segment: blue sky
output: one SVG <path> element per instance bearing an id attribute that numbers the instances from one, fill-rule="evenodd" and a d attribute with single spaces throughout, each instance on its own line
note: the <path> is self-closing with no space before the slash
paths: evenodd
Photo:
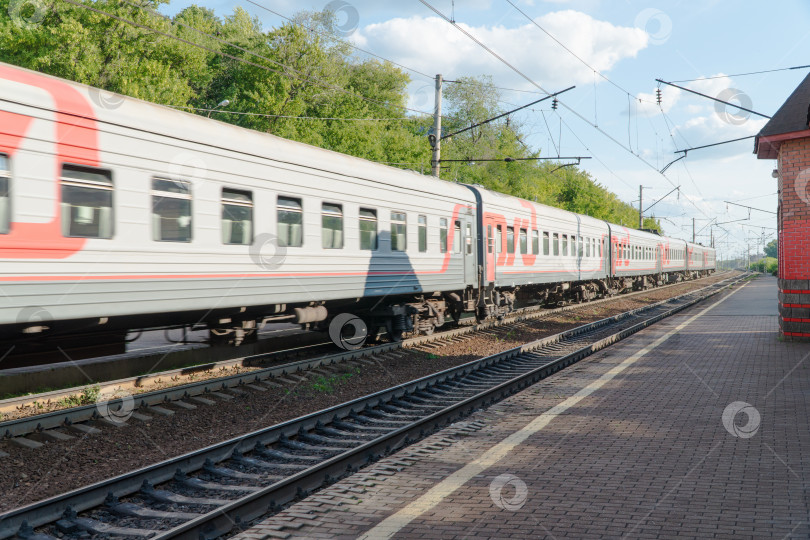
<path id="1" fill-rule="evenodd" d="M 656 172 L 677 156 L 673 151 L 756 134 L 767 120 L 729 108 L 718 107 L 711 101 L 664 86 L 661 108 L 655 102 L 656 77 L 666 80 L 703 79 L 678 84 L 715 96 L 749 103 L 752 110 L 771 116 L 810 70 L 802 69 L 746 76 L 729 75 L 810 64 L 810 2 L 795 0 L 772 2 L 717 0 L 650 1 L 639 0 L 511 0 L 528 18 L 505 0 L 455 0 L 454 20 L 545 90 L 557 91 L 575 84 L 577 88 L 560 97 L 566 106 L 551 112 L 549 101 L 515 115 L 531 135 L 526 142 L 547 156 L 562 155 L 594 156 L 582 165 L 594 178 L 628 202 L 638 201 L 638 185 L 645 185 L 645 207 L 677 186 L 682 186 L 679 199 L 673 194 L 651 209 L 670 235 L 691 238 L 692 217 L 700 230 L 713 217 L 719 223 L 748 218 L 749 211 L 723 203 L 730 200 L 775 212 L 777 203 L 773 160 L 756 160 L 752 139 L 691 153 L 668 169 L 665 176 Z M 228 0 L 194 2 L 175 0 L 162 11 L 171 14 L 195 2 L 225 17 L 238 5 L 259 18 L 267 29 L 284 21 L 254 4 L 291 16 L 301 10 L 321 10 L 331 3 L 348 38 L 363 48 L 431 76 L 441 72 L 447 80 L 462 76 L 492 75 L 496 86 L 518 90 L 501 93 L 504 111 L 542 97 L 538 89 L 416 0 L 391 2 L 352 0 Z M 775 239 L 775 215 L 753 211 L 749 221 L 723 224 L 715 233 L 724 240 L 718 245 L 724 258 L 740 253 L 748 243 L 755 247 L 758 238 Z M 432 80 L 412 72 L 411 107 L 428 111 L 433 109 Z M 450 17 L 451 0 L 430 0 L 428 4 Z M 542 30 L 551 34 L 563 45 L 551 40 Z"/>

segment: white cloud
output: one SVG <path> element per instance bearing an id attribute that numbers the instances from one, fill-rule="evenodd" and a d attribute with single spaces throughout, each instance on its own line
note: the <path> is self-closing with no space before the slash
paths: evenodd
<path id="1" fill-rule="evenodd" d="M 445 21 L 437 17 L 414 16 L 407 18 L 397 18 L 364 27 L 352 37 L 356 44 L 375 51 L 382 56 L 429 74 L 442 73 L 446 77 L 471 76 L 486 74 L 492 75 L 499 85 L 527 90 L 536 88 Z M 594 73 L 531 23 L 511 28 L 500 25 L 471 27 L 459 22 L 461 26 L 533 80 L 549 91 L 559 90 L 570 85 L 592 81 Z M 648 36 L 642 29 L 623 27 L 595 19 L 584 13 L 571 10 L 550 13 L 536 19 L 538 23 L 594 68 L 603 73 L 609 72 L 620 60 L 634 57 L 648 45 Z M 428 82 L 419 82 L 420 87 Z"/>

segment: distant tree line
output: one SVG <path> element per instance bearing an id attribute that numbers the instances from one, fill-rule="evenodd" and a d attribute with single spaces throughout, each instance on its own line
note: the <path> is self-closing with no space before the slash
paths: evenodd
<path id="1" fill-rule="evenodd" d="M 219 120 L 374 161 L 428 173 L 432 154 L 427 139 L 433 118 L 406 113 L 410 75 L 394 65 L 374 59 L 358 59 L 345 39 L 338 37 L 334 12 L 299 12 L 292 22 L 268 30 L 239 6 L 230 16 L 219 18 L 212 10 L 194 5 L 168 19 L 156 11 L 169 0 L 86 0 L 79 6 L 60 0 L 36 1 L 0 0 L 0 61 L 13 64 L 148 101 L 206 114 L 225 98 L 232 104 L 211 114 Z M 576 166 L 557 169 L 560 164 L 541 161 L 479 161 L 489 159 L 538 157 L 539 153 L 525 146 L 526 130 L 510 116 L 444 141 L 442 158 L 465 161 L 445 163 L 440 176 L 446 180 L 479 184 L 498 191 L 629 226 L 637 226 L 638 212 Z M 446 86 L 444 132 L 449 133 L 505 112 L 499 94 L 488 77 L 464 78 Z M 657 220 L 645 219 L 644 228 L 661 230 Z M 108 12 L 118 19 L 86 8 Z"/>

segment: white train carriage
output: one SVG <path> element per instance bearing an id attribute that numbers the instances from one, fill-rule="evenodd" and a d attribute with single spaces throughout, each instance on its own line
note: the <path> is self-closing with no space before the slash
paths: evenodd
<path id="1" fill-rule="evenodd" d="M 363 302 L 385 306 L 439 292 L 461 291 L 476 284 L 476 197 L 464 187 L 122 96 L 100 101 L 99 90 L 0 63 L 0 252 L 3 299 L 0 305 L 0 328 L 19 336 L 51 331 L 62 321 L 72 321 L 71 331 L 206 323 L 220 335 L 250 330 L 269 313 L 303 323 L 318 322 L 326 317 L 325 307 L 350 311 Z"/>
<path id="2" fill-rule="evenodd" d="M 662 238 L 658 235 L 621 226 L 611 224 L 611 275 L 617 278 L 661 274 L 662 268 L 660 245 Z"/>
<path id="3" fill-rule="evenodd" d="M 701 275 L 715 269 L 716 264 L 715 257 L 715 250 L 712 248 L 701 245 L 702 244 L 687 243 L 687 270 L 696 274 Z"/>
<path id="4" fill-rule="evenodd" d="M 687 241 L 664 237 L 660 247 L 662 255 L 662 268 L 664 273 L 682 272 L 686 271 L 687 267 Z"/>
<path id="5" fill-rule="evenodd" d="M 479 217 L 482 234 L 479 259 L 483 261 L 483 284 L 500 292 L 504 300 L 492 299 L 496 305 L 511 305 L 514 301 L 514 290 L 522 288 L 536 299 L 541 298 L 546 301 L 559 297 L 573 284 L 581 300 L 586 300 L 596 296 L 597 287 L 590 285 L 591 282 L 604 281 L 608 275 L 606 264 L 606 244 L 609 233 L 608 225 L 602 221 L 485 189 L 479 186 L 469 186 L 478 197 Z"/>

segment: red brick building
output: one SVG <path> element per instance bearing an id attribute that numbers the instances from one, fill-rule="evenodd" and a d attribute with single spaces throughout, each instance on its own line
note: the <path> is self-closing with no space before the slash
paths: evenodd
<path id="1" fill-rule="evenodd" d="M 810 75 L 808 75 L 756 137 L 755 152 L 759 159 L 777 159 L 778 187 L 779 197 L 778 220 L 779 306 L 781 331 L 786 340 L 810 341 Z"/>

